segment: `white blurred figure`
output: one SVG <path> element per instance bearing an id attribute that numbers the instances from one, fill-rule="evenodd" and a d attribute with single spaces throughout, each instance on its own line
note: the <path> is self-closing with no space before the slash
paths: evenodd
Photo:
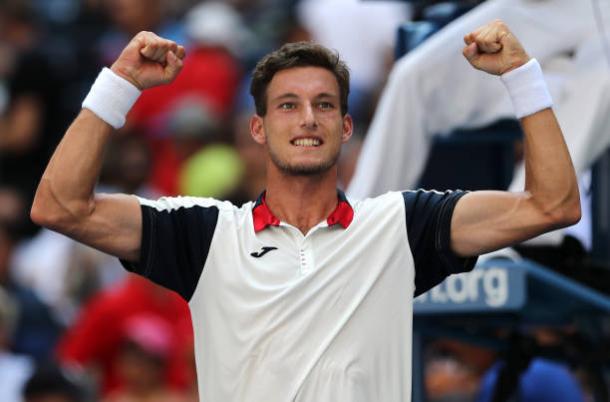
<path id="1" fill-rule="evenodd" d="M 554 109 L 562 128 L 578 175 L 584 174 L 610 143 L 610 74 L 607 57 L 607 39 L 601 33 L 605 27 L 610 28 L 610 7 L 607 2 L 562 0 L 489 0 L 451 23 L 396 63 L 391 73 L 366 138 L 354 177 L 348 189 L 349 195 L 359 198 L 377 195 L 389 190 L 415 188 L 422 173 L 434 135 L 445 135 L 458 128 L 474 128 L 486 126 L 500 119 L 514 117 L 513 109 L 506 91 L 497 77 L 481 74 L 471 68 L 461 54 L 464 35 L 493 19 L 501 18 L 522 41 L 530 56 L 537 58 L 541 64 L 554 101 Z M 523 188 L 524 166 L 519 166 L 509 190 L 518 191 Z M 559 243 L 563 236 L 555 231 L 538 240 L 543 243 Z M 589 202 L 588 197 L 582 197 L 583 202 Z M 583 210 L 590 209 L 588 205 L 583 205 Z M 588 226 L 583 232 L 591 232 Z M 581 225 L 588 225 L 584 219 Z"/>
<path id="2" fill-rule="evenodd" d="M 368 102 L 369 94 L 382 84 L 385 77 L 387 61 L 392 55 L 398 26 L 410 19 L 410 7 L 403 2 L 385 1 L 337 0 L 303 0 L 298 5 L 297 14 L 300 22 L 310 34 L 313 40 L 327 47 L 338 51 L 349 67 L 351 75 L 351 84 L 350 111 L 353 105 L 358 111 L 360 102 Z"/>
<path id="3" fill-rule="evenodd" d="M 191 9 L 186 15 L 185 24 L 186 33 L 193 42 L 198 43 L 202 43 L 208 46 L 217 46 L 226 48 L 235 56 L 239 56 L 243 50 L 243 46 L 248 43 L 251 39 L 252 34 L 245 25 L 240 15 L 231 5 L 224 2 L 216 1 L 211 1 L 199 4 Z"/>
<path id="4" fill-rule="evenodd" d="M 610 138 L 603 128 L 609 123 L 609 75 L 592 1 L 554 0 L 489 0 L 451 23 L 396 63 L 392 71 L 366 139 L 354 179 L 349 189 L 351 195 L 359 198 L 378 194 L 390 190 L 412 188 L 416 185 L 426 161 L 433 136 L 448 133 L 455 128 L 473 128 L 487 125 L 501 118 L 509 118 L 515 116 L 508 95 L 498 78 L 479 73 L 471 68 L 461 54 L 463 35 L 495 18 L 501 18 L 522 41 L 530 56 L 537 58 L 541 63 L 554 100 L 555 110 L 567 140 L 577 172 L 582 173 L 603 150 Z M 599 17 L 610 27 L 610 10 L 605 9 Z M 522 174 L 518 173 L 511 188 L 519 188 Z"/>

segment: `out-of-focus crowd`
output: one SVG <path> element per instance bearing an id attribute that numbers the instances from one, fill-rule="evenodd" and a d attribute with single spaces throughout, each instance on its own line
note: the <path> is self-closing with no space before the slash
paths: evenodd
<path id="1" fill-rule="evenodd" d="M 130 193 L 150 198 L 166 195 L 191 195 L 226 199 L 238 204 L 256 198 L 264 187 L 265 168 L 262 150 L 249 136 L 248 120 L 254 108 L 249 96 L 249 72 L 260 57 L 284 42 L 313 39 L 338 50 L 352 68 L 351 112 L 357 123 L 357 137 L 343 150 L 340 162 L 340 179 L 343 187 L 349 183 L 361 142 L 392 59 L 392 49 L 397 25 L 409 18 L 409 7 L 403 3 L 360 3 L 356 0 L 228 0 L 222 1 L 170 0 L 1 0 L 0 13 L 0 401 L 89 401 L 197 401 L 197 389 L 194 372 L 192 332 L 187 304 L 176 295 L 124 271 L 119 261 L 47 230 L 39 230 L 27 217 L 35 188 L 50 157 L 100 69 L 111 64 L 133 35 L 145 29 L 184 45 L 187 50 L 183 71 L 172 84 L 145 91 L 129 114 L 126 126 L 112 136 L 97 191 Z"/>

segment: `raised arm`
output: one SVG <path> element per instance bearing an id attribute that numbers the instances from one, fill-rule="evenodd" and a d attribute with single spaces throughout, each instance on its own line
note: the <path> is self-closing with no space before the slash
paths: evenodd
<path id="1" fill-rule="evenodd" d="M 546 89 L 541 79 L 525 79 L 518 83 L 522 91 L 527 85 L 539 89 L 525 88 L 526 96 L 512 94 L 518 114 L 523 115 L 520 121 L 524 132 L 526 178 L 524 191 L 517 193 L 497 191 L 478 191 L 467 194 L 456 205 L 452 219 L 451 244 L 454 251 L 461 256 L 477 255 L 515 244 L 548 231 L 574 224 L 580 219 L 580 204 L 578 186 L 572 162 L 559 125 L 551 108 L 546 106 L 536 112 L 536 104 L 545 106 L 536 98 Z M 464 55 L 475 68 L 497 75 L 522 73 L 517 68 L 525 69 L 530 58 L 506 25 L 499 21 L 494 21 L 465 37 Z M 533 107 L 531 114 L 526 110 Z"/>
<path id="2" fill-rule="evenodd" d="M 113 255 L 132 261 L 137 261 L 139 254 L 142 224 L 139 203 L 135 197 L 128 195 L 117 195 L 95 194 L 94 190 L 101 168 L 104 148 L 113 130 L 111 123 L 117 128 L 116 119 L 109 119 L 105 112 L 116 118 L 116 104 L 124 101 L 118 94 L 102 89 L 103 96 L 98 93 L 96 101 L 105 104 L 100 107 L 92 107 L 96 112 L 84 108 L 69 128 L 54 153 L 40 181 L 31 211 L 31 219 L 40 225 L 64 234 L 76 240 Z M 132 39 L 111 68 L 112 72 L 111 79 L 118 79 L 118 83 L 137 96 L 138 91 L 170 82 L 174 79 L 181 69 L 185 49 L 173 42 L 161 38 L 150 32 L 141 32 Z"/>

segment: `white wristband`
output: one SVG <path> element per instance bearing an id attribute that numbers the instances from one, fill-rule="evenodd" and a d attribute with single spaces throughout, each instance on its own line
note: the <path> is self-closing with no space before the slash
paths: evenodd
<path id="1" fill-rule="evenodd" d="M 126 116 L 129 111 L 142 92 L 132 84 L 105 67 L 100 73 L 91 88 L 90 92 L 82 103 L 82 107 L 90 110 L 103 120 L 116 129 L 120 128 L 124 125 Z"/>
<path id="2" fill-rule="evenodd" d="M 533 58 L 521 66 L 502 75 L 501 79 L 508 91 L 514 107 L 517 118 L 521 118 L 535 113 L 541 110 L 551 107 L 553 104 L 552 99 L 547 88 L 541 68 L 537 60 Z"/>

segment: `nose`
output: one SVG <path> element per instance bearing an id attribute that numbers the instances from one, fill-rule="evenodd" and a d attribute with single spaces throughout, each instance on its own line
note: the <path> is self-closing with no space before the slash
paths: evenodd
<path id="1" fill-rule="evenodd" d="M 314 107 L 313 105 L 308 103 L 302 108 L 302 112 L 301 119 L 302 119 L 301 126 L 308 129 L 315 129 L 318 125 Z"/>

